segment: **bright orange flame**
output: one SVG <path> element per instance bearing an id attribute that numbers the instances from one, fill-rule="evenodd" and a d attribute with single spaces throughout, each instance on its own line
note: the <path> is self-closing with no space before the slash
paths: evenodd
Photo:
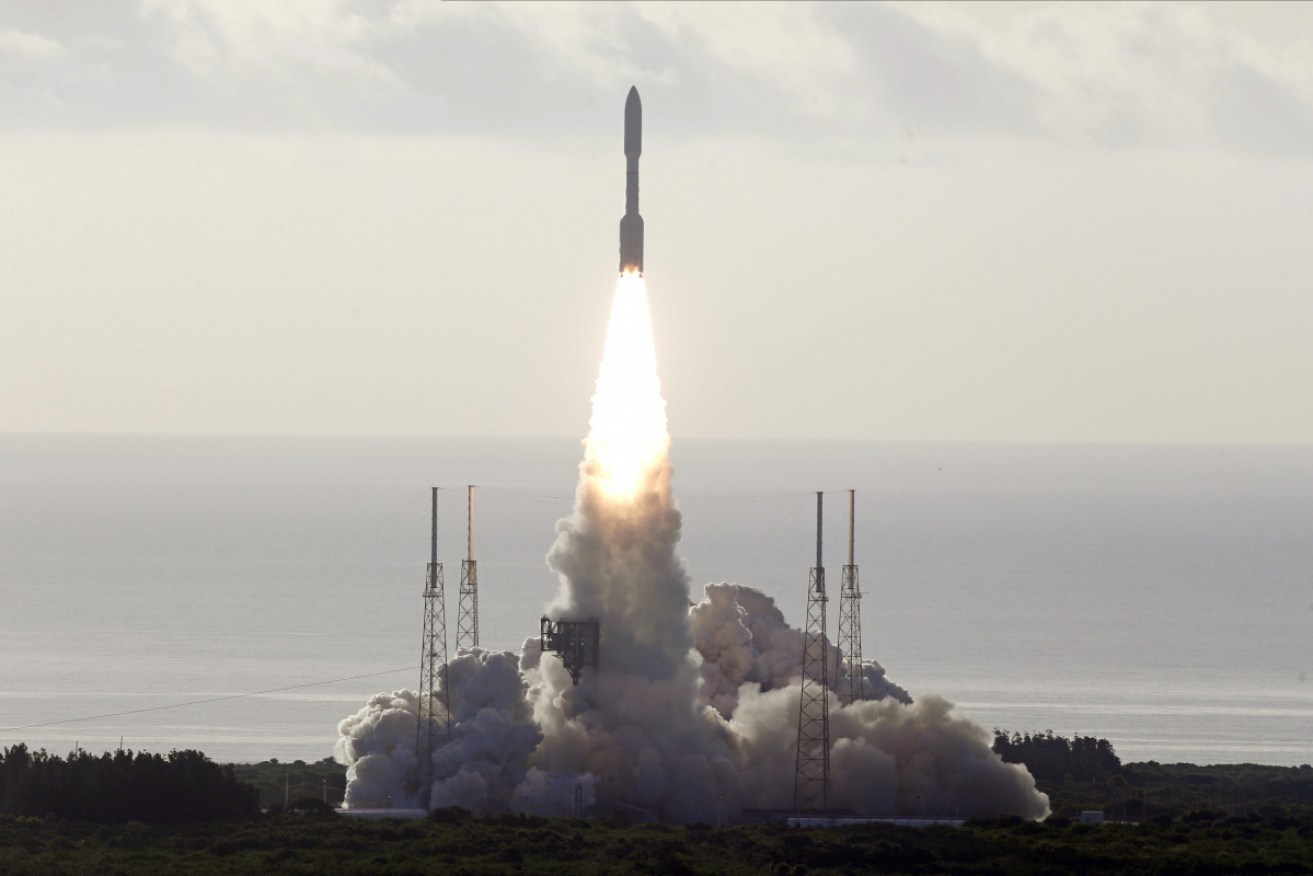
<path id="1" fill-rule="evenodd" d="M 665 406 L 661 394 L 644 280 L 638 273 L 626 272 L 618 281 L 601 365 L 593 399 L 593 409 L 586 449 L 586 457 L 597 464 L 597 477 L 608 497 L 618 500 L 632 499 L 643 482 L 645 474 L 665 456 L 669 443 Z"/>

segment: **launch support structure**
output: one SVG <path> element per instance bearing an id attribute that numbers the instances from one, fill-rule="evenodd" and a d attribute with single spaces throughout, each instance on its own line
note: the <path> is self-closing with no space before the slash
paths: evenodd
<path id="1" fill-rule="evenodd" d="M 837 693 L 847 704 L 865 699 L 864 690 L 860 605 L 861 595 L 858 577 L 858 568 L 854 559 L 855 491 L 849 490 L 848 554 L 846 563 L 842 569 L 837 643 L 844 663 L 846 681 Z"/>
<path id="2" fill-rule="evenodd" d="M 468 485 L 468 520 L 467 559 L 462 561 L 461 579 L 459 588 L 457 640 L 456 645 L 457 650 L 479 647 L 478 588 L 477 566 L 474 555 L 474 485 Z"/>
<path id="3" fill-rule="evenodd" d="M 600 627 L 597 620 L 555 620 L 543 616 L 540 625 L 540 647 L 543 652 L 556 654 L 570 673 L 574 684 L 579 684 L 584 668 L 598 669 L 600 657 Z"/>
<path id="4" fill-rule="evenodd" d="M 424 604 L 424 618 L 421 657 L 421 678 L 418 693 L 417 761 L 419 790 L 423 802 L 427 805 L 428 788 L 431 784 L 432 755 L 437 746 L 450 736 L 450 715 L 448 704 L 443 697 L 450 693 L 446 683 L 447 643 L 443 566 L 438 561 L 438 487 L 432 489 L 431 550 L 423 596 Z"/>
<path id="5" fill-rule="evenodd" d="M 816 565 L 810 570 L 803 654 L 795 772 L 794 810 L 828 809 L 828 783 L 830 743 L 828 697 L 829 680 L 827 659 L 825 574 L 822 551 L 823 492 L 817 492 L 817 528 Z"/>

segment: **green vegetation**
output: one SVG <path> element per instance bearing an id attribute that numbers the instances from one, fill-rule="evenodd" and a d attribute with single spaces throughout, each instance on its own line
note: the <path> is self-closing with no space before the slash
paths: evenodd
<path id="1" fill-rule="evenodd" d="M 285 803 L 292 805 L 311 799 L 325 802 L 334 808 L 342 806 L 346 784 L 345 767 L 337 763 L 331 757 L 312 763 L 296 760 L 289 763 L 281 763 L 276 759 L 253 764 L 233 764 L 237 780 L 256 786 L 258 791 L 261 808 L 280 807 Z"/>
<path id="2" fill-rule="evenodd" d="M 1198 766 L 1191 764 L 1163 764 L 1148 762 L 1127 764 L 1122 775 L 1126 782 L 1127 817 L 1183 813 L 1201 810 L 1217 811 L 1228 814 L 1255 814 L 1271 817 L 1311 819 L 1313 815 L 1313 766 L 1279 767 L 1254 764 L 1241 764 Z M 1137 812 L 1137 801 L 1143 807 Z"/>
<path id="3" fill-rule="evenodd" d="M 994 748 L 1006 761 L 1025 764 L 1037 780 L 1038 787 L 1049 795 L 1054 815 L 1074 818 L 1083 810 L 1102 810 L 1112 819 L 1143 820 L 1159 816 L 1176 817 L 1203 810 L 1232 815 L 1259 815 L 1276 818 L 1313 819 L 1313 766 L 1284 767 L 1249 764 L 1197 766 L 1192 764 L 1161 764 L 1154 762 L 1122 764 L 1107 740 L 1076 736 L 1069 740 L 1052 734 L 1011 734 L 996 729 Z"/>
<path id="4" fill-rule="evenodd" d="M 42 751 L 30 752 L 23 743 L 6 749 L 0 756 L 0 816 L 47 816 L 97 822 L 151 821 L 165 824 L 240 818 L 258 810 L 255 789 L 236 780 L 232 767 L 216 765 L 197 750 L 173 751 L 166 756 L 125 751 L 94 756 L 84 751 L 74 752 L 65 760 Z"/>
<path id="5" fill-rule="evenodd" d="M 1038 782 L 1051 783 L 1070 778 L 1075 781 L 1096 781 L 1120 773 L 1122 764 L 1111 743 L 1106 739 L 1076 736 L 1070 739 L 1054 735 L 1051 730 L 1043 734 L 1017 733 L 1010 734 L 996 729 L 993 750 L 1007 762 L 1024 763 Z"/>
<path id="6" fill-rule="evenodd" d="M 282 814 L 227 823 L 151 826 L 138 822 L 109 826 L 45 819 L 0 819 L 0 874 L 340 873 L 543 874 L 749 874 L 930 873 L 969 874 L 1158 873 L 1162 874 L 1313 873 L 1313 822 L 1202 813 L 1178 820 L 1158 819 L 1138 825 L 1091 826 L 1060 820 L 1043 824 L 1008 821 L 969 824 L 962 828 L 907 828 L 876 824 L 835 829 L 791 830 L 770 824 L 722 828 L 650 824 L 634 825 L 514 816 L 475 819 L 457 810 L 440 810 L 432 820 L 411 822 L 357 820 L 326 813 Z"/>
<path id="7" fill-rule="evenodd" d="M 1228 874 L 1232 873 L 1313 874 L 1313 768 L 1121 764 L 1106 741 L 1026 734 L 1005 736 L 1007 759 L 1035 758 L 1042 788 L 1053 796 L 1056 815 L 1043 824 L 1010 819 L 969 823 L 961 828 L 912 828 L 879 824 L 799 831 L 768 824 L 731 826 L 632 824 L 614 816 L 592 821 L 511 815 L 480 818 L 458 809 L 440 809 L 424 822 L 343 818 L 331 808 L 340 798 L 344 769 L 331 761 L 218 766 L 194 750 L 160 755 L 125 752 L 94 757 L 79 751 L 65 760 L 15 745 L 0 758 L 0 876 L 15 874 L 439 873 L 444 874 L 748 874 L 933 873 L 966 874 Z M 1087 825 L 1063 816 L 1088 808 L 1138 818 L 1137 805 L 1150 814 L 1138 823 Z"/>

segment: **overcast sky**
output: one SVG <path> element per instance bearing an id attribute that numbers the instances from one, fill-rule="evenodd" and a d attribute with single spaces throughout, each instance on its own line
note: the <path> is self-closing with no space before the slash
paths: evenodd
<path id="1" fill-rule="evenodd" d="M 0 431 L 466 435 L 583 435 L 613 287 L 624 182 L 621 123 L 626 89 L 636 83 L 644 101 L 642 209 L 657 348 L 674 436 L 984 440 L 1313 442 L 1313 4 L 511 4 L 316 0 L 0 0 Z"/>

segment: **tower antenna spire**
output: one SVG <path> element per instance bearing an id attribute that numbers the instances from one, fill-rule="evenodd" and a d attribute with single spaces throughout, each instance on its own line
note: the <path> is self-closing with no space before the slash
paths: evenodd
<path id="1" fill-rule="evenodd" d="M 475 485 L 468 485 L 467 535 L 467 558 L 463 560 L 459 596 L 457 640 L 456 645 L 457 649 L 471 649 L 479 646 L 478 590 L 477 566 L 474 551 L 475 518 L 474 507 Z"/>
<path id="2" fill-rule="evenodd" d="M 447 642 L 443 569 L 438 560 L 438 487 L 431 489 L 431 547 L 424 592 L 424 618 L 421 655 L 421 677 L 418 695 L 417 760 L 417 780 L 421 803 L 427 807 L 432 780 L 432 756 L 438 745 L 450 737 L 449 689 L 447 683 Z"/>
<path id="3" fill-rule="evenodd" d="M 829 735 L 829 690 L 826 629 L 826 606 L 825 573 L 822 554 L 823 518 L 823 492 L 817 492 L 817 532 L 816 565 L 810 569 L 804 642 L 795 772 L 794 809 L 828 809 Z"/>
<path id="4" fill-rule="evenodd" d="M 838 641 L 845 677 L 840 683 L 838 694 L 849 703 L 865 699 L 862 647 L 862 630 L 860 612 L 861 593 L 859 584 L 858 567 L 855 563 L 855 490 L 849 490 L 848 547 L 847 564 L 842 568 L 838 636 Z"/>

